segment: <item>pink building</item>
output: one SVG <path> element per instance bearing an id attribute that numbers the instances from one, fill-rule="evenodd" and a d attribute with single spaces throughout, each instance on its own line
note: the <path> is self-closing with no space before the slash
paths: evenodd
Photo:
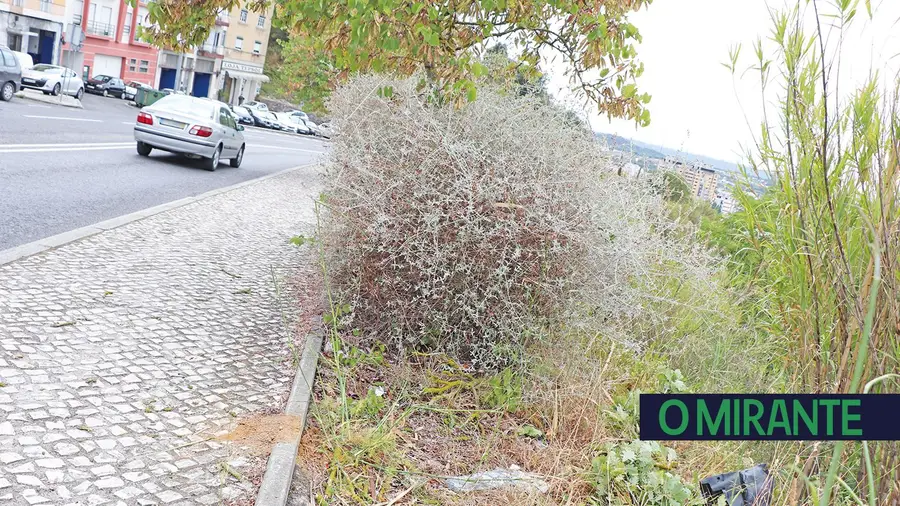
<path id="1" fill-rule="evenodd" d="M 145 1 L 140 0 L 137 12 L 123 0 L 78 0 L 67 3 L 67 36 L 63 51 L 62 64 L 81 72 L 84 79 L 103 74 L 121 78 L 126 81 L 139 81 L 152 86 L 156 79 L 159 52 L 157 48 L 135 39 L 138 26 L 145 22 L 148 14 Z"/>

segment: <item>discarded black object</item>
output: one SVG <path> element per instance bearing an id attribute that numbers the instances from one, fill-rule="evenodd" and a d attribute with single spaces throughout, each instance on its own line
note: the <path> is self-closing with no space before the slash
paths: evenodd
<path id="1" fill-rule="evenodd" d="M 771 506 L 773 491 L 773 483 L 769 476 L 767 464 L 759 464 L 747 469 L 708 477 L 700 481 L 701 492 L 708 505 L 712 506 L 716 504 L 720 496 L 724 494 L 727 506 Z"/>

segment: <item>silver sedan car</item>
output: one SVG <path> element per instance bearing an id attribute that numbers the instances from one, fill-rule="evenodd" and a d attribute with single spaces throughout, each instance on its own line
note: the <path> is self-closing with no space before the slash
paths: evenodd
<path id="1" fill-rule="evenodd" d="M 216 169 L 221 159 L 229 159 L 232 167 L 239 167 L 242 161 L 245 149 L 243 126 L 239 124 L 225 103 L 209 99 L 176 94 L 166 96 L 139 112 L 134 129 L 134 136 L 137 143 L 137 153 L 142 156 L 148 156 L 155 149 L 203 159 L 203 164 L 206 169 L 212 171 Z"/>

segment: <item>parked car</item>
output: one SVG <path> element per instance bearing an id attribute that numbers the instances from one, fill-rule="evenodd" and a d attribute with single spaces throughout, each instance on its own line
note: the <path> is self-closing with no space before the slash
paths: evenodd
<path id="1" fill-rule="evenodd" d="M 330 139 L 335 133 L 335 129 L 331 126 L 330 122 L 326 122 L 318 125 L 320 129 L 322 137 Z"/>
<path id="2" fill-rule="evenodd" d="M 259 111 L 257 109 L 256 113 L 263 119 L 269 122 L 269 128 L 280 130 L 289 130 L 289 127 L 287 125 L 283 125 L 278 119 L 273 112 Z"/>
<path id="3" fill-rule="evenodd" d="M 244 102 L 240 105 L 246 108 L 264 112 L 268 112 L 268 108 L 267 104 L 261 102 L 251 101 L 247 101 L 249 102 Z"/>
<path id="4" fill-rule="evenodd" d="M 299 134 L 310 134 L 311 132 L 308 126 L 296 116 L 292 116 L 286 113 L 269 113 L 275 115 L 279 122 L 281 127 L 283 130 L 293 132 Z"/>
<path id="5" fill-rule="evenodd" d="M 268 117 L 263 116 L 264 113 L 255 109 L 246 109 L 251 115 L 255 126 L 265 128 L 277 128 Z"/>
<path id="6" fill-rule="evenodd" d="M 126 86 L 123 80 L 109 75 L 98 75 L 88 80 L 85 86 L 85 91 L 94 94 L 106 96 L 114 96 L 119 98 L 123 98 L 126 90 Z"/>
<path id="7" fill-rule="evenodd" d="M 288 112 L 288 114 L 302 118 L 304 121 L 309 120 L 308 114 L 304 112 L 299 110 L 293 110 Z"/>
<path id="8" fill-rule="evenodd" d="M 127 100 L 134 100 L 136 97 L 138 89 L 152 90 L 152 87 L 148 84 L 137 81 L 132 81 L 126 84 L 124 93 L 123 98 Z"/>
<path id="9" fill-rule="evenodd" d="M 153 149 L 181 154 L 191 157 L 204 159 L 204 166 L 207 170 L 214 171 L 222 158 L 229 159 L 231 167 L 237 167 L 241 165 L 245 149 L 243 133 L 244 127 L 238 124 L 227 104 L 214 100 L 174 94 L 163 97 L 153 104 L 142 109 L 138 114 L 134 130 L 138 155 L 149 156 Z"/>
<path id="10" fill-rule="evenodd" d="M 321 131 L 318 125 L 317 125 L 310 119 L 301 120 L 299 116 L 294 116 L 299 120 L 304 122 L 308 128 L 311 135 L 318 136 L 322 135 Z"/>
<path id="11" fill-rule="evenodd" d="M 241 106 L 232 106 L 231 109 L 240 124 L 254 125 L 254 119 L 249 110 Z"/>
<path id="12" fill-rule="evenodd" d="M 33 58 L 29 54 L 17 51 L 12 51 L 15 56 L 18 60 L 21 67 L 23 71 L 30 69 L 34 66 Z"/>
<path id="13" fill-rule="evenodd" d="M 4 45 L 0 45 L 0 100 L 5 101 L 10 101 L 18 89 L 22 74 L 22 70 L 19 61 L 8 47 Z"/>
<path id="14" fill-rule="evenodd" d="M 46 64 L 37 64 L 31 68 L 22 72 L 21 87 L 26 88 L 36 89 L 46 94 L 59 95 L 60 93 L 73 96 L 77 99 L 81 99 L 85 89 L 83 81 L 73 70 L 58 66 Z"/>

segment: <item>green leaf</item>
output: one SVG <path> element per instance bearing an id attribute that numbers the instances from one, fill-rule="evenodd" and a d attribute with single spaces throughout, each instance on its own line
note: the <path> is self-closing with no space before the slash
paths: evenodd
<path id="1" fill-rule="evenodd" d="M 622 96 L 625 98 L 632 98 L 636 95 L 637 88 L 635 84 L 627 84 L 622 89 Z"/>
<path id="2" fill-rule="evenodd" d="M 545 437 L 542 431 L 531 425 L 525 425 L 520 427 L 518 431 L 519 435 L 533 438 L 537 439 Z"/>
<path id="3" fill-rule="evenodd" d="M 472 70 L 475 77 L 479 77 L 487 75 L 489 73 L 489 69 L 486 66 L 479 62 L 475 62 L 472 66 Z"/>
<path id="4" fill-rule="evenodd" d="M 650 111 L 647 109 L 643 109 L 643 110 L 640 116 L 640 120 L 641 126 L 645 127 L 649 125 L 651 120 Z"/>
<path id="5" fill-rule="evenodd" d="M 473 102 L 476 100 L 477 96 L 477 88 L 473 85 L 471 86 L 470 86 L 467 92 L 467 99 L 469 102 Z"/>
<path id="6" fill-rule="evenodd" d="M 388 98 L 392 97 L 393 93 L 393 87 L 391 86 L 383 86 L 378 88 L 377 92 L 378 96 L 385 97 L 383 98 Z"/>

